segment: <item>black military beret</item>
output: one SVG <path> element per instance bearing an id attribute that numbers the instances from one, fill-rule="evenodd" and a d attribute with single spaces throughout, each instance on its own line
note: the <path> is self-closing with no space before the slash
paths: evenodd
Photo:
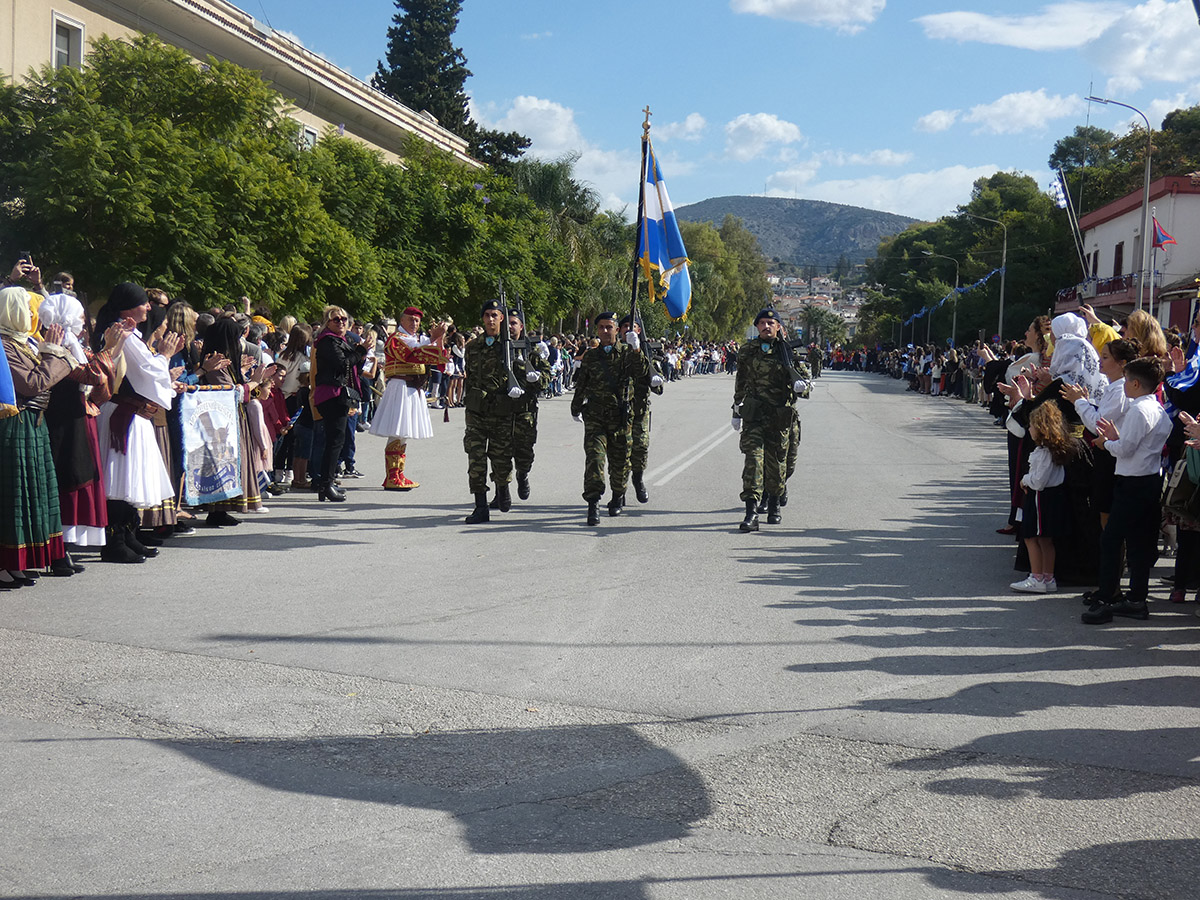
<path id="1" fill-rule="evenodd" d="M 481 311 L 481 316 L 490 310 L 503 310 L 503 305 L 499 299 L 491 299 L 484 302 Z"/>
<path id="2" fill-rule="evenodd" d="M 621 318 L 619 322 L 619 326 L 632 326 L 632 315 L 627 314 Z"/>
<path id="3" fill-rule="evenodd" d="M 755 326 L 764 318 L 776 321 L 781 321 L 779 316 L 775 309 L 769 307 L 760 311 L 757 315 L 754 321 Z"/>
<path id="4" fill-rule="evenodd" d="M 606 320 L 615 320 L 616 316 L 614 312 L 610 311 L 605 311 L 597 315 L 595 321 L 597 323 Z"/>
<path id="5" fill-rule="evenodd" d="M 522 314 L 515 308 L 511 308 L 508 312 L 508 316 L 518 318 L 524 324 L 524 318 Z"/>

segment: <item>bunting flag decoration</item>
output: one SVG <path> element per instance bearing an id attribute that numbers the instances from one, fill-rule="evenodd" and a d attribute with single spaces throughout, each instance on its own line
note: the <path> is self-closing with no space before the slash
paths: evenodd
<path id="1" fill-rule="evenodd" d="M 1162 229 L 1156 217 L 1152 217 L 1152 231 L 1153 235 L 1152 248 L 1164 248 L 1167 244 L 1176 245 L 1177 243 L 1174 238 Z"/>
<path id="2" fill-rule="evenodd" d="M 995 275 L 1001 274 L 1006 270 L 1003 268 L 996 268 L 973 284 L 953 289 L 935 305 L 932 307 L 925 307 L 915 313 L 908 319 L 904 321 L 903 325 L 906 326 L 930 312 L 939 308 L 948 300 L 956 294 L 963 294 L 975 288 L 983 285 Z"/>
<path id="3" fill-rule="evenodd" d="M 642 185 L 643 209 L 642 219 L 639 223 L 638 256 L 647 279 L 656 298 L 663 301 L 671 319 L 685 319 L 690 306 L 691 284 L 688 269 L 689 262 L 674 211 L 667 192 L 667 188 L 648 136 Z M 653 271 L 659 272 L 658 287 L 654 292 Z"/>

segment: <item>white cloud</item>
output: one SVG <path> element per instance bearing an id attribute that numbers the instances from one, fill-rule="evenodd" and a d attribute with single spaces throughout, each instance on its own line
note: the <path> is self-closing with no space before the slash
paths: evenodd
<path id="1" fill-rule="evenodd" d="M 700 113 L 691 113 L 681 122 L 677 122 L 656 126 L 652 130 L 652 137 L 664 141 L 676 139 L 691 141 L 699 140 L 707 128 L 707 121 Z"/>
<path id="2" fill-rule="evenodd" d="M 994 174 L 999 168 L 993 165 L 969 167 L 959 165 L 933 171 L 893 176 L 874 175 L 859 179 L 789 182 L 786 171 L 778 173 L 768 180 L 767 196 L 799 197 L 859 206 L 929 220 L 951 213 L 955 207 L 968 201 L 973 184 L 977 179 Z"/>
<path id="3" fill-rule="evenodd" d="M 930 133 L 937 133 L 949 129 L 956 121 L 960 114 L 961 110 L 935 110 L 919 118 L 915 126 L 917 130 Z"/>
<path id="4" fill-rule="evenodd" d="M 522 40 L 534 41 L 551 38 L 553 35 L 553 31 L 542 31 L 544 32 L 527 33 L 520 36 Z"/>
<path id="5" fill-rule="evenodd" d="M 1148 0 L 1127 10 L 1085 49 L 1085 53 L 1090 62 L 1112 75 L 1107 89 L 1113 94 L 1127 95 L 1147 81 L 1182 82 L 1193 79 L 1200 68 L 1200 43 L 1197 39 L 1197 25 L 1195 8 L 1189 0 Z"/>
<path id="6" fill-rule="evenodd" d="M 1097 38 L 1122 17 L 1127 8 L 1124 4 L 1112 2 L 1086 2 L 1071 0 L 1046 6 L 1038 14 L 1022 16 L 997 16 L 974 12 L 958 11 L 922 16 L 915 20 L 924 28 L 927 37 L 965 42 L 979 42 L 1032 50 L 1052 50 L 1082 47 Z"/>
<path id="7" fill-rule="evenodd" d="M 603 208 L 618 210 L 636 201 L 639 166 L 639 152 L 605 150 L 587 141 L 579 127 L 573 110 L 552 100 L 524 95 L 516 98 L 507 109 L 501 110 L 493 105 L 480 108 L 471 103 L 471 116 L 490 128 L 517 131 L 531 139 L 530 155 L 537 158 L 554 159 L 569 154 L 579 154 L 574 172 L 577 179 L 594 187 L 601 196 Z"/>
<path id="8" fill-rule="evenodd" d="M 802 140 L 803 136 L 798 126 L 767 113 L 757 113 L 740 115 L 725 125 L 726 141 L 726 153 L 730 158 L 742 162 L 747 162 L 764 155 L 773 144 L 785 145 L 795 143 Z"/>
<path id="9" fill-rule="evenodd" d="M 844 33 L 853 34 L 875 21 L 886 5 L 886 0 L 731 0 L 731 8 L 738 13 L 746 13 L 808 24 L 835 28 Z"/>
<path id="10" fill-rule="evenodd" d="M 1036 91 L 1023 91 L 1005 95 L 990 103 L 975 106 L 963 117 L 964 121 L 980 124 L 975 133 L 1008 134 L 1045 129 L 1051 120 L 1077 115 L 1085 110 L 1085 102 L 1078 96 L 1047 95 L 1043 88 Z"/>
<path id="11" fill-rule="evenodd" d="M 913 154 L 907 151 L 901 152 L 884 148 L 864 153 L 845 153 L 838 151 L 830 155 L 829 162 L 834 165 L 841 166 L 860 166 L 885 167 L 905 165 L 912 160 Z"/>

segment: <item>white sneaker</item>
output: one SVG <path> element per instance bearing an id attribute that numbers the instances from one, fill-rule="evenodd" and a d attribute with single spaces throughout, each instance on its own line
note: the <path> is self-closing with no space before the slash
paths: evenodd
<path id="1" fill-rule="evenodd" d="M 1046 584 L 1038 580 L 1031 575 L 1024 580 L 1010 584 L 1011 589 L 1018 592 L 1029 593 L 1047 593 L 1047 588 Z"/>
<path id="2" fill-rule="evenodd" d="M 1044 592 L 1048 593 L 1057 592 L 1057 584 L 1055 579 L 1052 578 L 1048 581 L 1043 582 Z"/>

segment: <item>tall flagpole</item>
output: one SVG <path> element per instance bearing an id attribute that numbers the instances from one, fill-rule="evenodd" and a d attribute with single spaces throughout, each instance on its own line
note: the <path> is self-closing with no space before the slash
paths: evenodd
<path id="1" fill-rule="evenodd" d="M 645 221 L 644 217 L 645 189 L 651 112 L 648 105 L 643 111 L 645 115 L 641 147 L 641 168 L 639 174 L 639 185 L 637 223 L 632 268 L 632 288 L 631 293 L 630 330 L 637 318 L 638 279 L 639 249 L 645 236 Z M 652 283 L 649 288 L 653 290 Z"/>
<path id="2" fill-rule="evenodd" d="M 1087 263 L 1085 257 L 1085 249 L 1077 217 L 1063 168 L 1058 168 L 1059 183 L 1065 197 L 1067 205 L 1068 219 L 1074 241 L 1081 266 L 1082 276 L 1086 280 L 1089 275 Z"/>
<path id="3" fill-rule="evenodd" d="M 1156 230 L 1152 224 L 1150 229 L 1151 251 L 1151 262 L 1149 276 L 1149 312 L 1152 318 L 1154 315 L 1154 293 L 1155 281 L 1154 277 L 1156 265 L 1157 247 L 1157 237 Z M 1156 211 L 1156 207 L 1151 207 L 1151 222 L 1155 222 Z"/>

